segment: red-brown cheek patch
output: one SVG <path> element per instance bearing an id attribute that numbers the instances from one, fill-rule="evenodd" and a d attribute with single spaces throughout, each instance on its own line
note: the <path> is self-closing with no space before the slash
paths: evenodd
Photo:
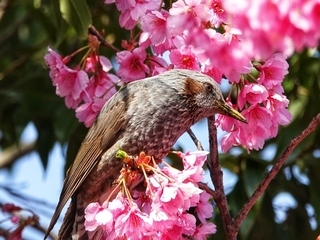
<path id="1" fill-rule="evenodd" d="M 185 80 L 184 85 L 184 89 L 186 94 L 189 95 L 196 95 L 204 91 L 204 88 L 202 84 L 197 81 L 194 80 L 194 79 L 187 77 Z"/>

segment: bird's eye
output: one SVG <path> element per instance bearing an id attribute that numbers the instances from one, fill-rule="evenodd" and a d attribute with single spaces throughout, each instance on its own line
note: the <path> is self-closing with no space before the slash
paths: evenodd
<path id="1" fill-rule="evenodd" d="M 204 87 L 206 92 L 208 93 L 212 93 L 213 89 L 213 86 L 209 83 L 204 83 Z"/>

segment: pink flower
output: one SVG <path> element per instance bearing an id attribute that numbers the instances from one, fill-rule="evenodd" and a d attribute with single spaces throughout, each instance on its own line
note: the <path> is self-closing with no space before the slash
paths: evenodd
<path id="1" fill-rule="evenodd" d="M 185 21 L 185 17 L 189 18 L 193 23 L 197 25 L 201 25 L 201 23 L 204 25 L 211 21 L 213 17 L 213 12 L 209 10 L 209 8 L 206 4 L 208 3 L 203 3 L 203 1 L 199 0 L 178 0 L 172 4 L 172 7 L 169 12 L 171 16 L 175 16 L 180 18 L 182 23 L 184 19 Z M 188 30 L 192 29 L 188 27 L 184 29 L 190 29 Z"/>
<path id="2" fill-rule="evenodd" d="M 78 107 L 82 100 L 81 97 L 76 99 L 73 98 L 72 95 L 67 95 L 65 98 L 65 104 L 68 108 L 72 109 L 76 109 Z"/>
<path id="3" fill-rule="evenodd" d="M 275 137 L 277 134 L 279 125 L 285 125 L 289 124 L 292 119 L 292 114 L 288 111 L 287 107 L 289 103 L 289 101 L 284 95 L 270 92 L 270 94 L 266 102 L 266 108 L 270 110 L 273 114 L 272 121 L 271 133 L 271 137 Z"/>
<path id="4" fill-rule="evenodd" d="M 275 54 L 270 58 L 261 66 L 257 67 L 260 72 L 258 79 L 257 78 L 258 83 L 263 85 L 268 89 L 273 89 L 278 91 L 276 92 L 281 92 L 283 91 L 281 85 L 285 75 L 288 73 L 288 66 L 289 66 L 285 59 L 286 59 L 284 55 L 279 53 L 278 53 L 276 54 Z"/>
<path id="5" fill-rule="evenodd" d="M 151 228 L 150 223 L 149 216 L 145 213 L 141 212 L 140 210 L 135 203 L 131 202 L 133 203 L 127 205 L 126 208 L 121 215 L 118 216 L 115 220 L 115 227 L 114 225 L 116 235 L 119 237 L 125 237 L 128 239 L 135 239 L 137 240 L 142 238 L 148 231 Z"/>
<path id="6" fill-rule="evenodd" d="M 164 11 L 158 12 L 160 11 L 153 11 L 141 17 L 141 29 L 146 33 L 148 33 L 149 37 L 150 38 L 152 43 L 156 46 L 163 44 L 167 37 L 167 27 L 166 22 L 168 14 L 168 13 Z"/>
<path id="7" fill-rule="evenodd" d="M 185 39 L 185 43 L 192 47 L 194 53 L 201 64 L 206 65 L 210 68 L 218 69 L 230 82 L 236 82 L 236 83 L 240 81 L 241 74 L 245 74 L 250 72 L 252 68 L 252 64 L 251 61 L 247 55 L 242 49 L 240 42 L 236 38 L 229 39 L 212 29 L 204 29 L 206 30 L 189 31 Z M 216 79 L 219 81 L 219 78 Z"/>
<path id="8" fill-rule="evenodd" d="M 85 226 L 88 231 L 93 231 L 99 226 L 104 229 L 108 237 L 114 239 L 122 238 L 129 239 L 167 239 L 180 238 L 184 235 L 188 235 L 192 236 L 196 233 L 197 225 L 197 219 L 188 212 L 192 206 L 195 208 L 200 220 L 204 222 L 206 218 L 211 218 L 213 211 L 212 206 L 209 202 L 210 195 L 203 192 L 197 185 L 195 180 L 187 177 L 183 178 L 184 172 L 168 166 L 162 169 L 156 165 L 152 167 L 158 169 L 146 177 L 147 187 L 143 189 L 143 185 L 136 189 L 131 189 L 129 186 L 132 182 L 128 185 L 126 191 L 120 191 L 114 200 L 105 203 L 101 206 L 97 203 L 90 204 L 85 211 L 86 217 L 86 221 Z M 190 153 L 179 153 L 184 159 L 187 171 L 202 167 L 206 158 L 207 152 L 201 151 Z M 123 175 L 130 178 L 127 174 L 133 173 L 131 169 Z M 211 233 L 207 230 L 205 234 Z M 121 170 L 126 170 L 126 166 Z M 141 173 L 141 177 L 146 176 Z M 141 161 L 142 164 L 148 163 Z M 136 164 L 140 164 L 138 160 Z M 146 165 L 139 165 L 141 167 Z"/>
<path id="9" fill-rule="evenodd" d="M 106 100 L 99 98 L 93 98 L 95 99 L 90 99 L 86 102 L 80 105 L 76 110 L 76 116 L 79 120 L 80 122 L 84 122 L 84 123 L 86 127 L 90 127 L 93 123 L 101 109 L 106 101 Z"/>
<path id="10" fill-rule="evenodd" d="M 169 57 L 172 63 L 173 64 L 174 64 L 176 68 L 188 69 L 195 70 L 200 70 L 199 64 L 194 53 L 191 52 L 191 47 L 187 46 L 184 46 L 178 49 L 175 49 L 171 51 Z"/>
<path id="11" fill-rule="evenodd" d="M 216 233 L 216 225 L 210 222 L 207 223 L 203 224 L 202 224 L 196 228 L 196 230 L 194 235 L 195 239 L 200 240 L 205 240 L 207 239 L 209 235 Z"/>
<path id="12" fill-rule="evenodd" d="M 267 109 L 258 105 L 253 105 L 243 111 L 242 110 L 242 115 L 248 120 L 248 124 L 239 123 L 242 130 L 238 137 L 239 137 L 241 144 L 245 145 L 249 150 L 254 149 L 258 150 L 263 147 L 264 139 L 271 137 L 271 133 L 270 128 L 272 125 L 271 116 L 272 118 L 272 113 Z"/>
<path id="13" fill-rule="evenodd" d="M 229 132 L 234 131 L 235 126 L 238 124 L 238 121 L 233 118 L 226 116 L 227 115 L 218 114 L 218 116 L 216 120 L 216 126 L 221 128 L 224 131 Z M 237 109 L 237 105 L 233 105 L 231 102 L 230 98 L 229 97 L 226 99 L 226 103 L 232 107 L 236 109 Z"/>
<path id="14" fill-rule="evenodd" d="M 135 21 L 138 21 L 140 17 L 141 17 L 150 11 L 156 10 L 160 7 L 161 1 L 159 0 L 137 0 L 135 5 L 131 10 L 130 14 Z"/>
<path id="15" fill-rule="evenodd" d="M 184 14 L 173 14 L 173 8 L 170 9 L 170 14 L 167 19 L 167 25 L 168 31 L 172 37 L 176 36 L 181 35 L 188 29 L 189 31 L 198 27 L 199 25 L 199 19 L 195 17 L 192 13 L 193 12 L 187 12 Z"/>
<path id="16" fill-rule="evenodd" d="M 210 153 L 206 151 L 193 151 L 195 152 L 180 153 L 179 154 L 183 161 L 184 170 L 196 167 L 198 167 L 202 168 L 207 158 L 207 155 Z"/>
<path id="17" fill-rule="evenodd" d="M 79 99 L 80 95 L 83 91 L 87 85 L 89 81 L 87 73 L 82 70 L 74 70 L 67 67 L 63 61 L 62 57 L 50 48 L 48 48 L 48 52 L 44 57 L 46 62 L 50 68 L 50 76 L 53 82 L 53 85 L 56 86 L 56 94 L 62 97 L 65 97 L 69 95 L 75 100 Z"/>
<path id="18" fill-rule="evenodd" d="M 241 143 L 239 139 L 240 131 L 240 129 L 236 126 L 233 130 L 229 132 L 225 135 L 222 137 L 221 142 L 221 148 L 223 152 L 227 152 L 232 146 L 237 146 L 241 145 Z"/>
<path id="19" fill-rule="evenodd" d="M 189 209 L 191 206 L 195 206 L 199 200 L 199 196 L 202 191 L 194 184 L 190 182 L 186 183 L 180 183 L 176 182 L 178 183 L 169 184 L 158 190 L 159 198 L 159 203 L 164 210 L 168 213 L 173 214 L 180 214 L 184 211 Z"/>
<path id="20" fill-rule="evenodd" d="M 169 169 L 174 169 L 172 168 L 163 168 L 163 172 L 167 173 L 168 175 L 169 176 L 182 182 L 189 182 L 187 181 L 196 182 L 200 182 L 202 181 L 204 177 L 204 173 L 203 166 L 207 158 L 207 156 L 208 152 L 204 151 L 197 151 L 193 152 L 187 152 L 186 154 L 179 152 L 175 153 L 182 159 L 184 170 L 182 171 L 174 171 Z"/>
<path id="21" fill-rule="evenodd" d="M 255 104 L 246 109 L 242 111 L 242 115 L 247 119 L 248 123 L 249 124 L 245 124 L 238 121 L 231 121 L 230 123 L 225 125 L 223 123 L 222 125 L 229 133 L 224 136 L 221 141 L 221 147 L 224 152 L 228 150 L 231 146 L 236 145 L 242 145 L 246 147 L 248 151 L 254 149 L 258 150 L 263 147 L 265 139 L 272 136 L 271 127 L 272 129 L 272 112 L 266 108 L 262 107 L 258 104 Z M 218 124 L 222 124 L 224 120 L 219 116 Z"/>
<path id="22" fill-rule="evenodd" d="M 223 74 L 221 70 L 217 67 L 204 64 L 202 67 L 203 70 L 201 71 L 205 74 L 211 77 L 219 84 L 221 83 L 222 78 L 222 74 Z"/>
<path id="23" fill-rule="evenodd" d="M 204 191 L 203 191 L 200 196 L 200 198 L 199 202 L 196 207 L 196 209 L 197 215 L 202 224 L 205 224 L 206 222 L 206 218 L 211 218 L 213 214 L 213 207 L 209 200 L 212 196 L 206 192 Z"/>
<path id="24" fill-rule="evenodd" d="M 149 73 L 149 69 L 147 65 L 144 62 L 146 58 L 146 53 L 144 49 L 140 48 L 135 48 L 132 52 L 128 51 L 124 51 L 120 52 L 117 53 L 116 60 L 119 64 L 119 68 L 117 72 L 118 76 L 120 76 L 124 82 L 128 82 L 139 79 L 145 78 L 147 73 Z"/>
<path id="25" fill-rule="evenodd" d="M 130 13 L 130 10 L 125 10 L 123 11 L 122 11 L 119 18 L 119 22 L 121 27 L 129 30 L 134 28 L 136 26 L 137 22 L 137 21 L 133 19 Z"/>
<path id="26" fill-rule="evenodd" d="M 213 0 L 207 2 L 211 4 L 211 7 L 209 4 L 210 9 L 214 10 L 213 11 L 213 15 L 210 21 L 214 26 L 216 28 L 218 28 L 221 24 L 221 23 L 225 22 L 226 24 L 227 20 L 227 16 L 228 17 L 227 13 L 224 9 L 222 5 L 222 1 L 220 0 Z"/>
<path id="27" fill-rule="evenodd" d="M 154 56 L 155 57 L 150 57 L 150 65 L 151 75 L 154 76 L 164 72 L 168 70 L 168 65 L 166 61 L 163 58 Z"/>
<path id="28" fill-rule="evenodd" d="M 184 213 L 179 217 L 179 221 L 177 225 L 177 226 L 181 227 L 182 231 L 182 234 L 189 235 L 193 236 L 192 235 L 194 234 L 196 227 L 196 217 L 189 213 Z"/>
<path id="29" fill-rule="evenodd" d="M 10 221 L 14 224 L 18 224 L 20 222 L 21 218 L 21 216 L 17 215 L 12 215 L 10 220 L 12 220 Z"/>
<path id="30" fill-rule="evenodd" d="M 140 1 L 132 0 L 128 0 L 130 1 L 124 0 L 114 1 L 110 0 L 106 0 L 105 3 L 107 4 L 115 2 L 118 10 L 121 12 L 119 20 L 120 26 L 126 28 L 126 29 L 130 29 L 134 28 L 134 27 L 142 16 L 151 11 L 156 10 L 160 7 L 161 1 L 159 0 L 138 0 Z"/>
<path id="31" fill-rule="evenodd" d="M 85 212 L 85 220 L 84 225 L 87 231 L 93 231 L 100 225 L 97 221 L 96 219 L 96 215 L 103 210 L 105 209 L 101 207 L 99 203 L 95 202 L 93 203 L 91 203 L 86 207 Z"/>
<path id="32" fill-rule="evenodd" d="M 118 77 L 108 72 L 112 69 L 112 66 L 110 60 L 102 56 L 92 55 L 87 59 L 86 64 L 86 71 L 94 73 L 91 77 L 88 85 L 85 90 L 87 93 L 86 98 L 103 97 L 103 99 L 107 100 L 116 93 L 116 85 L 119 81 Z M 84 101 L 89 102 L 85 98 Z"/>
<path id="33" fill-rule="evenodd" d="M 268 96 L 268 92 L 266 88 L 263 86 L 259 84 L 252 84 L 248 83 L 250 84 L 246 84 L 241 90 L 238 96 L 238 105 L 241 110 L 244 106 L 246 102 L 247 102 L 252 105 L 261 103 L 266 100 Z"/>

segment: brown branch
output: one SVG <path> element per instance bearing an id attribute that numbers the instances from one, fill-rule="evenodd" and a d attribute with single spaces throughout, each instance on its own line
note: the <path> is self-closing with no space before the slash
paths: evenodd
<path id="1" fill-rule="evenodd" d="M 216 192 L 217 191 L 215 191 L 209 187 L 206 183 L 200 182 L 197 183 L 200 189 L 204 190 L 209 194 L 215 199 L 216 198 L 218 198 L 218 196 Z"/>
<path id="2" fill-rule="evenodd" d="M 116 52 L 120 52 L 120 50 L 114 46 L 108 43 L 101 35 L 93 26 L 89 26 L 88 30 L 89 34 L 93 35 L 93 36 L 97 37 L 97 38 L 103 46 L 104 46 L 115 51 Z"/>
<path id="3" fill-rule="evenodd" d="M 207 160 L 207 164 L 210 172 L 211 179 L 215 188 L 215 194 L 212 195 L 219 209 L 224 227 L 227 237 L 227 239 L 231 240 L 236 239 L 237 231 L 234 227 L 233 220 L 230 215 L 227 202 L 226 195 L 224 191 L 223 180 L 223 173 L 220 166 L 219 159 L 218 149 L 217 134 L 217 130 L 215 124 L 215 118 L 216 117 L 212 116 L 208 118 L 209 142 L 210 148 L 210 156 Z"/>
<path id="4" fill-rule="evenodd" d="M 293 139 L 291 141 L 278 160 L 272 168 L 268 173 L 264 179 L 259 185 L 253 194 L 249 199 L 247 202 L 240 211 L 234 220 L 234 227 L 238 230 L 240 226 L 240 225 L 247 215 L 250 210 L 261 195 L 263 194 L 270 183 L 272 179 L 274 179 L 277 174 L 289 156 L 299 143 L 306 138 L 309 134 L 313 132 L 320 123 L 320 113 L 315 117 L 313 118 L 306 129 L 302 131 L 302 133 Z"/>
<path id="5" fill-rule="evenodd" d="M 202 146 L 201 142 L 199 141 L 191 129 L 191 127 L 187 132 L 193 141 L 197 148 L 199 150 L 203 151 L 204 149 Z"/>
<path id="6" fill-rule="evenodd" d="M 13 163 L 18 159 L 23 156 L 35 150 L 36 144 L 35 142 L 30 142 L 32 143 L 21 144 L 15 144 L 7 148 L 6 148 L 1 152 L 0 153 L 0 169 L 9 166 Z"/>

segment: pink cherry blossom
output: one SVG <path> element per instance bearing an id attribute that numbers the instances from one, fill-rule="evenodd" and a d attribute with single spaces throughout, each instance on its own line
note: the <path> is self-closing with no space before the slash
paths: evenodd
<path id="1" fill-rule="evenodd" d="M 189 235 L 193 236 L 192 235 L 194 234 L 196 227 L 196 217 L 189 213 L 184 213 L 179 217 L 179 221 L 177 225 L 177 226 L 181 227 L 182 231 L 182 234 Z"/>
<path id="2" fill-rule="evenodd" d="M 50 48 L 48 48 L 48 52 L 44 58 L 50 69 L 50 76 L 53 82 L 53 85 L 56 86 L 56 94 L 62 97 L 70 96 L 76 101 L 80 96 L 80 95 L 87 85 L 88 81 L 89 81 L 87 73 L 82 70 L 73 70 L 66 66 L 61 56 Z"/>
<path id="3" fill-rule="evenodd" d="M 241 143 L 239 139 L 240 131 L 239 127 L 237 126 L 235 126 L 232 131 L 229 132 L 222 137 L 221 142 L 221 148 L 223 152 L 227 152 L 232 146 L 237 146 L 241 145 Z"/>
<path id="4" fill-rule="evenodd" d="M 94 231 L 99 225 L 99 224 L 96 219 L 96 214 L 103 210 L 99 203 L 95 202 L 93 203 L 91 203 L 86 207 L 85 212 L 85 220 L 84 225 L 87 231 Z"/>
<path id="5" fill-rule="evenodd" d="M 146 33 L 148 33 L 148 35 L 151 41 L 155 46 L 160 46 L 158 45 L 163 44 L 168 36 L 167 31 L 167 24 L 166 24 L 168 13 L 164 10 L 160 12 L 158 11 L 153 11 L 141 17 L 141 29 Z"/>
<path id="6" fill-rule="evenodd" d="M 206 192 L 204 191 L 203 191 L 200 196 L 200 198 L 199 202 L 196 207 L 196 209 L 197 215 L 202 224 L 205 224 L 207 218 L 211 218 L 213 214 L 213 207 L 209 200 L 212 196 Z"/>
<path id="7" fill-rule="evenodd" d="M 123 11 L 122 12 L 120 15 L 119 19 L 119 23 L 121 27 L 130 30 L 128 29 L 133 29 L 137 23 L 137 21 L 133 19 L 130 13 L 130 10 L 127 9 Z"/>
<path id="8" fill-rule="evenodd" d="M 199 64 L 196 58 L 195 54 L 192 53 L 190 47 L 186 46 L 184 46 L 178 49 L 175 49 L 171 51 L 169 57 L 173 65 L 175 65 L 176 68 L 189 69 L 196 70 L 200 70 Z"/>
<path id="9" fill-rule="evenodd" d="M 241 145 L 247 147 L 248 151 L 255 149 L 257 150 L 263 147 L 265 139 L 272 136 L 271 127 L 272 129 L 272 112 L 266 108 L 262 107 L 258 104 L 255 104 L 246 109 L 242 111 L 242 115 L 248 120 L 248 124 L 240 123 L 239 121 L 235 121 L 231 120 L 230 123 L 224 124 L 223 125 L 224 119 L 229 118 L 230 117 L 219 116 L 218 125 L 222 124 L 221 125 L 223 130 L 228 130 L 228 133 L 222 138 L 221 142 L 221 146 L 223 151 L 227 151 L 231 146 L 236 145 Z"/>
<path id="10" fill-rule="evenodd" d="M 73 98 L 72 95 L 68 95 L 66 96 L 65 97 L 65 104 L 68 108 L 75 109 L 78 107 L 82 100 L 81 97 L 76 99 Z"/>
<path id="11" fill-rule="evenodd" d="M 84 122 L 84 123 L 86 127 L 90 127 L 93 123 L 105 102 L 106 102 L 106 100 L 99 98 L 95 98 L 93 99 L 88 99 L 88 101 L 80 105 L 76 110 L 76 116 L 79 120 L 80 122 Z"/>
<path id="12" fill-rule="evenodd" d="M 268 92 L 266 88 L 262 85 L 258 84 L 246 84 L 241 90 L 238 96 L 238 106 L 241 110 L 243 108 L 246 103 L 247 102 L 252 105 L 261 103 L 266 100 L 268 96 Z"/>
<path id="13" fill-rule="evenodd" d="M 320 7 L 319 1 L 304 1 L 298 0 L 290 2 L 277 0 L 273 1 L 264 0 L 258 1 L 243 1 L 227 0 L 223 0 L 223 6 L 226 11 L 233 15 L 233 27 L 240 29 L 243 34 L 242 43 L 247 48 L 247 52 L 253 57 L 265 59 L 269 57 L 275 52 L 282 52 L 287 56 L 292 54 L 294 50 L 301 50 L 303 46 L 313 47 L 317 45 L 320 34 L 319 28 L 314 23 L 319 18 L 319 14 L 315 14 Z"/>
<path id="14" fill-rule="evenodd" d="M 160 7 L 161 1 L 159 0 L 138 0 L 140 1 L 132 0 L 128 0 L 130 1 L 124 0 L 114 1 L 110 0 L 106 0 L 105 3 L 108 4 L 113 3 L 115 2 L 118 10 L 122 13 L 120 15 L 119 22 L 120 26 L 125 28 L 127 29 L 131 29 L 135 27 L 135 26 L 142 16 L 151 11 L 156 10 Z"/>
<path id="15" fill-rule="evenodd" d="M 187 211 L 194 206 L 201 220 L 204 223 L 206 218 L 211 218 L 213 213 L 212 206 L 209 202 L 209 195 L 203 192 L 192 179 L 178 177 L 186 170 L 179 170 L 168 166 L 161 169 L 157 166 L 153 166 L 159 169 L 145 179 L 148 183 L 148 187 L 144 190 L 140 187 L 137 189 L 133 189 L 131 197 L 128 197 L 128 191 L 119 191 L 117 197 L 111 201 L 103 203 L 102 206 L 97 203 L 93 203 L 88 206 L 85 212 L 86 216 L 86 221 L 85 225 L 88 231 L 93 231 L 99 226 L 103 229 L 108 237 L 114 239 L 123 237 L 127 239 L 148 239 L 151 237 L 154 239 L 170 239 L 173 237 L 178 237 L 184 234 L 191 236 L 195 234 L 197 227 L 197 222 L 195 217 Z M 197 168 L 201 168 L 205 161 L 208 152 L 200 151 L 195 152 L 176 153 L 185 160 L 184 164 L 187 171 Z M 149 207 L 145 207 L 146 203 Z M 158 171 L 162 172 L 160 175 Z"/>
<path id="16" fill-rule="evenodd" d="M 223 130 L 227 132 L 229 132 L 234 131 L 235 125 L 239 122 L 233 118 L 230 117 L 225 115 L 219 114 L 217 116 L 216 122 L 216 126 L 221 128 Z M 232 107 L 236 109 L 237 107 L 237 105 L 233 105 L 231 102 L 230 98 L 229 97 L 226 99 L 226 103 Z"/>
<path id="17" fill-rule="evenodd" d="M 216 230 L 216 225 L 210 222 L 204 223 L 197 227 L 194 235 L 195 239 L 200 240 L 205 240 L 207 239 L 209 235 L 216 233 L 217 229 Z"/>
<path id="18" fill-rule="evenodd" d="M 131 13 L 130 13 L 133 19 L 137 21 L 137 20 L 148 12 L 151 11 L 156 10 L 160 7 L 161 1 L 159 0 L 138 0 L 137 2 L 136 0 L 136 5 L 131 9 Z"/>
<path id="19" fill-rule="evenodd" d="M 240 43 L 236 38 L 232 38 L 232 42 L 229 42 L 229 39 L 212 29 L 205 30 L 189 31 L 185 41 L 189 46 L 192 46 L 192 49 L 196 49 L 198 51 L 194 51 L 200 63 L 206 66 L 206 65 L 211 69 L 219 69 L 220 72 L 224 74 L 229 81 L 238 83 L 240 79 L 241 74 L 249 73 L 252 69 L 252 64 L 250 58 L 242 51 L 242 47 Z M 222 77 L 217 77 L 218 81 Z"/>
<path id="20" fill-rule="evenodd" d="M 211 19 L 210 20 L 211 24 L 216 28 L 218 28 L 223 22 L 226 23 L 228 19 L 227 19 L 228 17 L 227 12 L 223 9 L 222 2 L 221 0 L 210 0 L 212 1 L 207 1 L 208 5 L 209 3 L 209 8 L 213 10 L 213 14 Z"/>
<path id="21" fill-rule="evenodd" d="M 266 108 L 270 110 L 273 114 L 272 121 L 271 133 L 271 137 L 275 137 L 277 135 L 278 131 L 278 126 L 281 125 L 285 125 L 289 124 L 292 119 L 292 115 L 291 114 L 288 110 L 287 108 L 289 103 L 289 101 L 284 95 L 275 93 L 270 91 L 268 99 L 266 101 Z"/>
<path id="22" fill-rule="evenodd" d="M 243 115 L 247 120 L 249 124 L 245 124 L 239 123 L 240 126 L 243 131 L 239 135 L 240 142 L 250 150 L 255 149 L 257 150 L 263 147 L 264 139 L 271 136 L 270 128 L 272 124 L 271 118 L 272 114 L 269 110 L 260 106 L 260 105 L 256 104 L 251 106 L 243 111 L 242 112 Z"/>
<path id="23" fill-rule="evenodd" d="M 130 203 L 132 204 L 128 205 L 121 215 L 118 216 L 115 220 L 115 224 L 114 226 L 116 235 L 119 237 L 125 237 L 128 239 L 137 239 L 135 240 L 142 239 L 142 237 L 149 231 L 147 230 L 151 228 L 150 223 L 149 216 L 145 213 L 141 212 L 135 203 Z"/>
<path id="24" fill-rule="evenodd" d="M 284 77 L 288 72 L 288 66 L 289 66 L 285 59 L 285 55 L 278 53 L 276 54 L 275 54 L 270 58 L 262 65 L 258 67 L 257 67 L 260 72 L 258 79 L 257 78 L 258 83 L 263 85 L 268 89 L 274 89 L 279 90 L 276 92 L 282 92 L 281 82 L 283 81 Z"/>
<path id="25" fill-rule="evenodd" d="M 211 65 L 207 65 L 206 63 L 204 64 L 203 64 L 202 68 L 202 72 L 211 77 L 219 84 L 221 83 L 222 78 L 222 74 L 223 74 L 221 70 L 217 67 Z M 208 61 L 209 63 L 209 58 Z"/>
<path id="26" fill-rule="evenodd" d="M 146 58 L 146 53 L 144 49 L 140 48 L 135 48 L 132 52 L 128 51 L 122 51 L 117 53 L 116 60 L 119 64 L 119 68 L 117 72 L 117 75 L 121 78 L 123 82 L 128 82 L 139 79 L 145 78 L 148 73 L 149 73 L 149 69 L 148 67 L 144 62 Z"/>

